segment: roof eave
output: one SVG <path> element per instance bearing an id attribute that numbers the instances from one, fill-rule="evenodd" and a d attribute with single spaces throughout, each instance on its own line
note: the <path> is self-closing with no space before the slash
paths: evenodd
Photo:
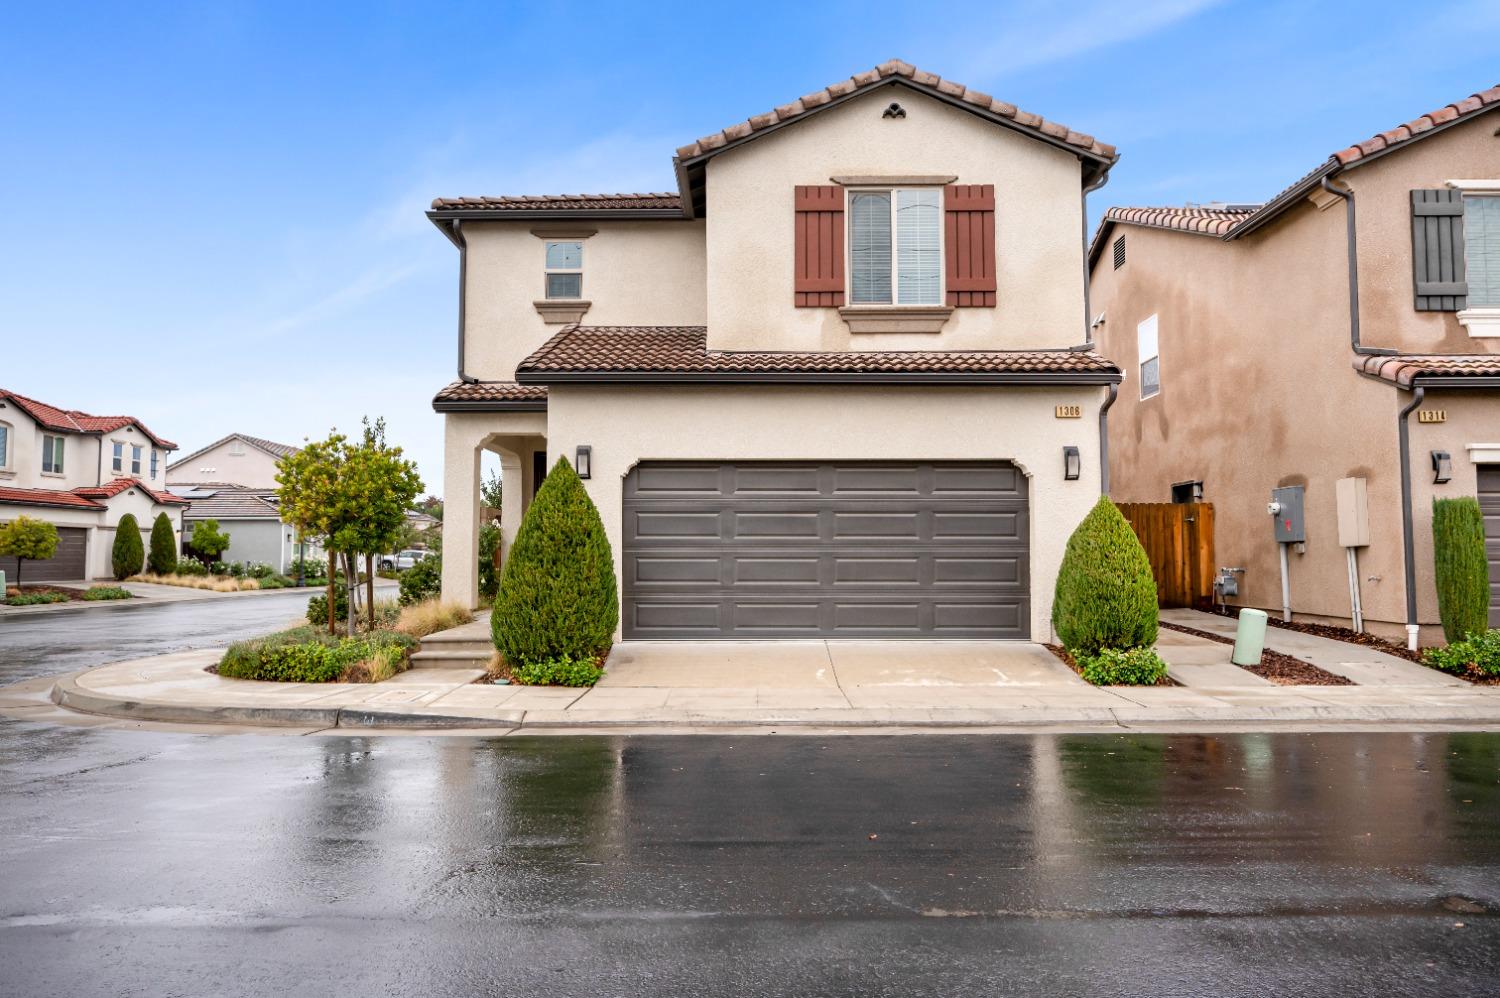
<path id="1" fill-rule="evenodd" d="M 664 385 L 687 384 L 892 384 L 915 385 L 1050 385 L 1054 386 L 1119 384 L 1124 378 L 1120 371 L 1074 372 L 808 372 L 786 371 L 764 372 L 711 372 L 559 371 L 517 370 L 516 381 L 521 384 L 641 384 Z"/>
<path id="2" fill-rule="evenodd" d="M 433 411 L 441 413 L 454 412 L 546 412 L 548 403 L 544 400 L 509 401 L 501 400 L 435 400 L 432 404 Z"/>
<path id="3" fill-rule="evenodd" d="M 684 209 L 653 209 L 641 208 L 619 209 L 500 209 L 464 208 L 460 209 L 431 209 L 426 212 L 427 217 L 441 230 L 443 221 L 455 219 L 463 221 L 474 220 L 490 221 L 585 220 L 647 220 L 682 221 L 692 218 Z"/>

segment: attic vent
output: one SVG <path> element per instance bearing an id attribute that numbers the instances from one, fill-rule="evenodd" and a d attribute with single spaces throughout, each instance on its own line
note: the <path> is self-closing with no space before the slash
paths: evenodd
<path id="1" fill-rule="evenodd" d="M 1122 233 L 1114 242 L 1113 247 L 1113 265 L 1114 269 L 1118 269 L 1125 263 L 1125 237 Z"/>
<path id="2" fill-rule="evenodd" d="M 906 112 L 904 108 L 897 102 L 892 102 L 883 112 L 883 118 L 906 118 Z"/>

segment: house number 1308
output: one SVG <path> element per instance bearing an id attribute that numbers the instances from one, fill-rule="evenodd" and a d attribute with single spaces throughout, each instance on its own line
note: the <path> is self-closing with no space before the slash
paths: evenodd
<path id="1" fill-rule="evenodd" d="M 1082 409 L 1081 405 L 1057 405 L 1055 408 L 1055 418 L 1081 418 L 1082 414 Z"/>

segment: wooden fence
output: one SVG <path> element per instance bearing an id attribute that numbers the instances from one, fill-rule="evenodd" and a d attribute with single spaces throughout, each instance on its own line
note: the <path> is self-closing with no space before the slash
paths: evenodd
<path id="1" fill-rule="evenodd" d="M 1211 503 L 1119 503 L 1119 508 L 1135 532 L 1146 552 L 1156 581 L 1159 605 L 1163 607 L 1204 607 L 1212 605 L 1215 568 L 1214 537 L 1214 510 Z"/>

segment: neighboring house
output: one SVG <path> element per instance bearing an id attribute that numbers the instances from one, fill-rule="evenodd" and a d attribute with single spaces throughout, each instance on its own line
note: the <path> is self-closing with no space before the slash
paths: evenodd
<path id="1" fill-rule="evenodd" d="M 413 530 L 420 534 L 436 528 L 441 532 L 442 521 L 424 511 L 418 510 L 411 510 L 406 515 L 406 522 Z"/>
<path id="2" fill-rule="evenodd" d="M 172 484 L 170 491 L 192 504 L 183 517 L 184 541 L 190 544 L 195 524 L 215 519 L 221 531 L 230 537 L 230 546 L 220 555 L 220 560 L 230 562 L 259 562 L 268 564 L 283 574 L 291 570 L 298 555 L 298 538 L 296 529 L 282 522 L 275 490 L 248 487 L 229 483 Z M 320 544 L 303 539 L 303 552 L 306 558 L 321 559 L 323 552 Z"/>
<path id="3" fill-rule="evenodd" d="M 167 468 L 167 485 L 231 482 L 251 489 L 274 490 L 278 487 L 276 461 L 300 450 L 296 447 L 238 433 L 232 433 L 202 448 L 172 462 Z"/>
<path id="4" fill-rule="evenodd" d="M 1436 497 L 1478 496 L 1488 513 L 1492 625 L 1500 626 L 1500 139 L 1499 86 L 1336 153 L 1265 205 L 1109 209 L 1090 247 L 1092 305 L 1099 346 L 1130 373 L 1110 416 L 1112 491 L 1117 500 L 1165 502 L 1198 494 L 1215 506 L 1217 565 L 1245 569 L 1234 604 L 1280 609 L 1280 553 L 1268 507 L 1274 488 L 1301 486 L 1305 508 L 1305 547 L 1287 552 L 1291 609 L 1312 621 L 1349 622 L 1356 595 L 1370 629 L 1415 640 L 1416 628 L 1437 623 L 1430 507 Z M 1357 547 L 1354 577 L 1339 531 L 1337 481 L 1363 479 L 1368 505 L 1368 543 Z"/>
<path id="5" fill-rule="evenodd" d="M 679 148 L 674 159 L 680 193 L 437 199 L 428 217 L 460 250 L 459 377 L 433 399 L 446 424 L 444 595 L 475 605 L 481 451 L 499 454 L 503 478 L 502 550 L 508 547 L 541 478 L 561 455 L 575 464 L 602 516 L 620 580 L 623 638 L 969 637 L 1050 639 L 1052 592 L 1067 538 L 1100 495 L 1100 412 L 1121 372 L 1082 344 L 1086 334 L 1083 198 L 1117 160 L 1112 146 L 895 60 Z"/>
<path id="6" fill-rule="evenodd" d="M 59 533 L 59 547 L 53 559 L 25 563 L 24 582 L 73 581 L 112 577 L 111 557 L 117 523 L 127 513 L 134 513 L 147 543 L 156 517 L 165 511 L 179 533 L 184 502 L 164 490 L 165 459 L 177 445 L 156 435 L 131 416 L 96 416 L 76 410 L 65 410 L 0 388 L 0 523 L 24 515 L 54 523 Z M 14 558 L 0 558 L 0 568 L 13 582 L 17 568 Z"/>

